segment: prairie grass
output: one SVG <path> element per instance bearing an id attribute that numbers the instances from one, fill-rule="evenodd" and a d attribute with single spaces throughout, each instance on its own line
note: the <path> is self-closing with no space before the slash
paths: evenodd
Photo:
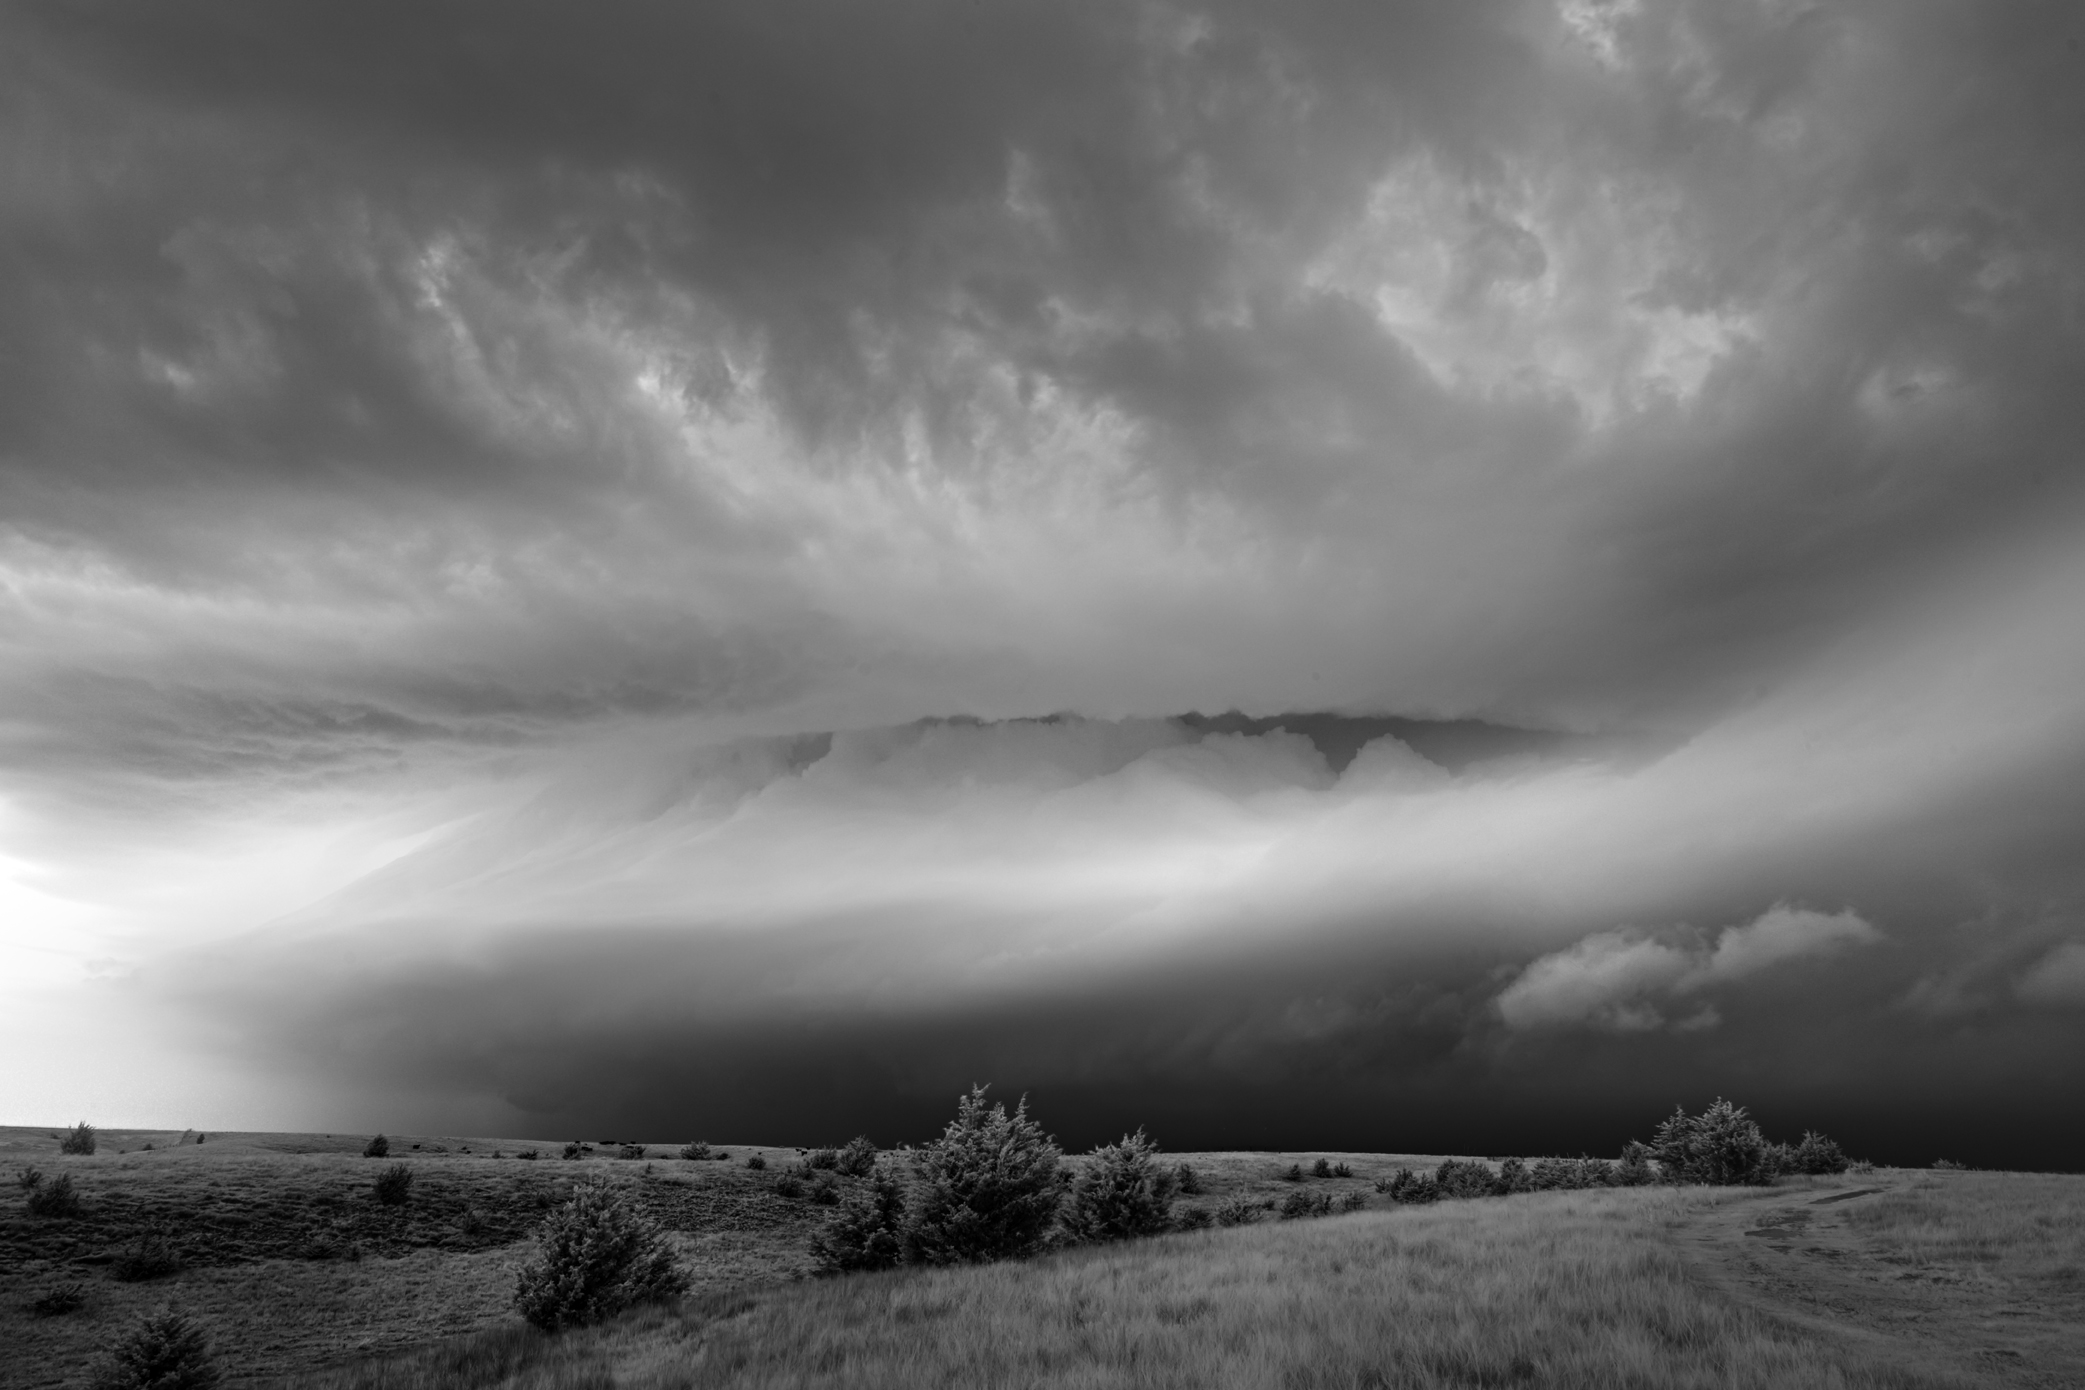
<path id="1" fill-rule="evenodd" d="M 1643 1191 L 1545 1194 L 1184 1234 L 994 1266 L 850 1276 L 771 1291 L 732 1308 L 709 1305 L 642 1317 L 579 1337 L 531 1340 L 505 1331 L 445 1349 L 442 1361 L 398 1362 L 301 1382 L 325 1390 L 433 1390 L 433 1386 L 511 1390 L 694 1390 L 709 1387 L 875 1390 L 1046 1386 L 1047 1390 L 1286 1390 L 1524 1386 L 1684 1390 L 1768 1385 L 1796 1390 L 1936 1390 L 1958 1382 L 1921 1373 L 1875 1370 L 1807 1335 L 1713 1301 L 1690 1285 L 1662 1234 L 1701 1194 Z"/>
<path id="2" fill-rule="evenodd" d="M 2085 1292 L 2085 1185 L 2074 1175 L 2019 1173 L 1952 1172 L 1925 1176 L 1911 1186 L 1850 1207 L 1845 1220 L 1870 1242 L 1882 1258 L 1916 1264 L 1973 1265 L 1996 1277 L 2044 1282 Z"/>

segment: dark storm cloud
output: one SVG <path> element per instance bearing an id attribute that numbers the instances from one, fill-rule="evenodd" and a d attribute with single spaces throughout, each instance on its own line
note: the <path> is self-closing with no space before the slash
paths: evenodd
<path id="1" fill-rule="evenodd" d="M 2070 1037 L 2077 1021 L 2077 567 L 2085 328 L 2085 100 L 2074 16 L 2057 4 L 602 4 L 28 4 L 0 24 L 0 883 L 35 948 L 138 963 L 176 999 L 164 952 L 299 909 L 282 932 L 363 961 L 339 979 L 321 949 L 256 937 L 223 970 L 228 1033 L 378 1096 L 425 1074 L 438 1103 L 578 1119 L 577 1076 L 628 1075 L 627 1116 L 668 1073 L 635 1061 L 701 1037 L 716 1080 L 819 1075 L 840 1048 L 889 1096 L 940 1095 L 980 1065 L 1120 1107 L 1144 1076 L 1306 1117 L 1352 1086 L 1635 1098 L 1691 1075 L 1802 1092 L 1805 1046 L 1889 1091 L 1915 1057 L 1963 1090 Z M 1477 718 L 1579 733 L 1486 766 L 1173 715 L 1231 709 Z M 501 1031 L 503 997 L 554 1005 L 597 939 L 605 958 L 542 1044 Z M 1055 711 L 1065 722 L 921 727 L 920 716 Z M 837 730 L 814 758 L 785 740 Z"/>

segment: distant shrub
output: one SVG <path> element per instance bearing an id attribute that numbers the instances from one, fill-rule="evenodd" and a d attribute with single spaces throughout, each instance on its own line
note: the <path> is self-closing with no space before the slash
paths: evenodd
<path id="1" fill-rule="evenodd" d="M 51 1286 L 31 1301 L 28 1308 L 35 1317 L 64 1316 L 80 1310 L 86 1302 L 86 1286 L 81 1281 L 73 1280 Z"/>
<path id="2" fill-rule="evenodd" d="M 395 1163 L 377 1176 L 374 1183 L 374 1194 L 378 1202 L 384 1205 L 395 1206 L 406 1204 L 410 1199 L 414 1176 L 412 1169 L 403 1163 Z"/>
<path id="3" fill-rule="evenodd" d="M 1440 1164 L 1432 1178 L 1439 1197 L 1445 1199 L 1471 1198 L 1491 1195 L 1497 1176 L 1486 1164 L 1449 1159 Z"/>
<path id="4" fill-rule="evenodd" d="M 578 1160 L 592 1151 L 592 1146 L 578 1141 L 569 1141 L 562 1148 L 562 1158 L 569 1161 Z"/>
<path id="5" fill-rule="evenodd" d="M 1318 1217 L 1331 1214 L 1333 1202 L 1331 1194 L 1320 1192 L 1316 1193 L 1298 1190 L 1285 1197 L 1277 1210 L 1281 1219 L 1289 1220 Z"/>
<path id="6" fill-rule="evenodd" d="M 710 1145 L 703 1141 L 695 1141 L 683 1146 L 678 1155 L 681 1159 L 689 1161 L 706 1161 L 712 1159 L 712 1150 Z"/>
<path id="7" fill-rule="evenodd" d="M 810 1198 L 814 1204 L 826 1206 L 838 1205 L 841 1199 L 841 1192 L 838 1184 L 831 1174 L 823 1174 L 810 1187 Z"/>
<path id="8" fill-rule="evenodd" d="M 44 1183 L 45 1176 L 39 1168 L 29 1165 L 17 1171 L 16 1184 L 25 1194 L 35 1190 Z"/>
<path id="9" fill-rule="evenodd" d="M 81 1202 L 69 1173 L 59 1175 L 53 1179 L 46 1180 L 32 1168 L 24 1176 L 34 1175 L 34 1181 L 22 1183 L 26 1191 L 25 1210 L 31 1216 L 47 1218 L 69 1218 L 78 1216 L 81 1211 Z"/>
<path id="10" fill-rule="evenodd" d="M 516 1158 L 523 1160 L 534 1161 L 540 1158 L 539 1150 L 532 1148 L 517 1150 Z"/>
<path id="11" fill-rule="evenodd" d="M 1944 1158 L 1935 1160 L 1931 1165 L 1932 1169 L 1940 1171 L 1963 1171 L 1966 1166 L 1958 1162 Z"/>
<path id="12" fill-rule="evenodd" d="M 1254 1223 L 1260 1219 L 1264 1209 L 1258 1204 L 1242 1197 L 1232 1197 L 1220 1203 L 1214 1211 L 1214 1218 L 1218 1225 L 1225 1227 L 1235 1227 Z"/>
<path id="13" fill-rule="evenodd" d="M 179 1271 L 181 1267 L 179 1251 L 164 1228 L 153 1227 L 139 1232 L 111 1262 L 111 1276 L 122 1282 L 143 1282 L 169 1276 Z"/>
<path id="14" fill-rule="evenodd" d="M 1850 1164 L 1837 1143 L 1826 1136 L 1813 1130 L 1807 1131 L 1793 1151 L 1791 1170 L 1809 1175 L 1836 1175 L 1844 1173 Z"/>
<path id="15" fill-rule="evenodd" d="M 868 1175 L 870 1180 L 848 1195 L 833 1218 L 812 1240 L 812 1252 L 822 1271 L 831 1273 L 892 1268 L 904 1260 L 907 1205 L 904 1188 L 894 1173 L 880 1166 Z"/>
<path id="16" fill-rule="evenodd" d="M 773 1190 L 777 1195 L 791 1199 L 800 1198 L 805 1194 L 806 1188 L 803 1181 L 793 1169 L 784 1172 L 774 1180 Z"/>
<path id="17" fill-rule="evenodd" d="M 1532 1181 L 1525 1161 L 1518 1157 L 1509 1157 L 1502 1161 L 1492 1188 L 1493 1194 L 1503 1196 L 1532 1190 Z"/>
<path id="18" fill-rule="evenodd" d="M 186 1315 L 167 1309 L 146 1317 L 118 1342 L 94 1383 L 95 1390 L 211 1390 L 222 1382 L 222 1374 L 215 1363 L 202 1328 Z"/>
<path id="19" fill-rule="evenodd" d="M 875 1143 L 865 1136 L 857 1136 L 841 1147 L 836 1156 L 835 1169 L 844 1176 L 865 1177 L 874 1171 L 879 1151 Z"/>
<path id="20" fill-rule="evenodd" d="M 1620 1186 L 1642 1186 L 1656 1181 L 1657 1173 L 1652 1163 L 1653 1153 L 1647 1145 L 1635 1140 L 1629 1140 L 1623 1147 L 1620 1159 L 1614 1169 L 1615 1185 Z"/>
<path id="21" fill-rule="evenodd" d="M 1305 1175 L 1300 1164 L 1293 1164 L 1286 1170 L 1280 1174 L 1282 1180 L 1292 1182 L 1303 1182 Z"/>
<path id="22" fill-rule="evenodd" d="M 811 1151 L 805 1161 L 808 1167 L 814 1170 L 829 1171 L 836 1170 L 839 1162 L 839 1152 L 836 1148 L 826 1147 Z"/>
<path id="23" fill-rule="evenodd" d="M 1169 1228 L 1176 1176 L 1159 1162 L 1158 1150 L 1141 1129 L 1114 1144 L 1097 1147 L 1079 1166 L 1058 1215 L 1067 1236 L 1077 1242 L 1104 1242 L 1157 1234 Z"/>
<path id="24" fill-rule="evenodd" d="M 1689 1117 L 1682 1106 L 1657 1128 L 1651 1146 L 1665 1175 L 1673 1181 L 1719 1185 L 1762 1185 L 1772 1181 L 1775 1171 L 1767 1142 L 1744 1108 L 1719 1098 L 1698 1116 Z"/>
<path id="25" fill-rule="evenodd" d="M 1335 1178 L 1352 1178 L 1355 1174 L 1350 1165 L 1343 1161 L 1331 1166 L 1331 1176 Z"/>
<path id="26" fill-rule="evenodd" d="M 1872 1175 L 1876 1170 L 1876 1165 L 1870 1160 L 1859 1160 L 1850 1164 L 1848 1171 L 1854 1174 L 1863 1176 Z"/>
<path id="27" fill-rule="evenodd" d="M 521 1269 L 513 1300 L 528 1322 L 547 1331 L 593 1324 L 640 1304 L 673 1300 L 686 1292 L 689 1278 L 675 1256 L 669 1237 L 657 1224 L 603 1178 L 577 1185 L 571 1198 L 548 1215 L 536 1234 L 536 1255 Z"/>
<path id="28" fill-rule="evenodd" d="M 626 1160 L 640 1160 L 646 1157 L 646 1145 L 626 1143 L 619 1146 L 619 1158 Z"/>
<path id="29" fill-rule="evenodd" d="M 390 1142 L 384 1134 L 379 1133 L 368 1141 L 363 1150 L 363 1156 L 369 1158 L 385 1158 L 389 1156 L 390 1150 Z"/>
<path id="30" fill-rule="evenodd" d="M 728 1161 L 731 1156 L 728 1150 L 718 1149 L 712 1156 L 715 1160 L 722 1161 Z"/>
<path id="31" fill-rule="evenodd" d="M 745 1162 L 745 1167 L 750 1170 L 764 1170 L 767 1166 L 765 1158 L 758 1153 L 748 1156 Z"/>
<path id="32" fill-rule="evenodd" d="M 1368 1205 L 1368 1199 L 1365 1193 L 1357 1191 L 1350 1191 L 1341 1199 L 1339 1209 L 1344 1212 L 1353 1212 L 1365 1209 Z"/>
<path id="33" fill-rule="evenodd" d="M 1401 1169 L 1386 1182 L 1378 1180 L 1376 1190 L 1388 1196 L 1394 1201 L 1407 1204 L 1421 1204 L 1435 1202 L 1443 1195 L 1432 1177 L 1419 1175 L 1409 1169 Z"/>
<path id="34" fill-rule="evenodd" d="M 1200 1195 L 1206 1191 L 1199 1172 L 1191 1165 L 1183 1162 L 1175 1170 L 1175 1179 L 1178 1192 L 1187 1196 Z"/>
<path id="35" fill-rule="evenodd" d="M 908 1259 L 921 1263 L 946 1264 L 1013 1258 L 1033 1253 L 1042 1245 L 1055 1220 L 1059 1197 L 1059 1147 L 1027 1114 L 1025 1097 L 1010 1115 L 1002 1104 L 986 1107 L 984 1086 L 976 1086 L 958 1101 L 958 1113 L 936 1140 L 912 1152 L 915 1191 L 906 1239 Z"/>
<path id="36" fill-rule="evenodd" d="M 1316 1159 L 1310 1171 L 1311 1176 L 1317 1178 L 1329 1178 L 1334 1175 L 1328 1159 L 1321 1157 Z"/>
<path id="37" fill-rule="evenodd" d="M 1199 1230 L 1209 1228 L 1215 1220 L 1215 1213 L 1208 1208 L 1196 1206 L 1184 1206 L 1174 1209 L 1173 1224 L 1175 1229 L 1183 1231 Z"/>
<path id="38" fill-rule="evenodd" d="M 95 1129 L 83 1120 L 64 1135 L 60 1144 L 60 1152 L 70 1155 L 91 1155 L 96 1152 L 97 1138 Z"/>

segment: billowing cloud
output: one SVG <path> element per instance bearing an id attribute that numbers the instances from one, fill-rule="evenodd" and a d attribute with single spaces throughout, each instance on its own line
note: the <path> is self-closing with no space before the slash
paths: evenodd
<path id="1" fill-rule="evenodd" d="M 1664 938 L 1626 928 L 1589 935 L 1566 950 L 1532 961 L 1496 999 L 1506 1026 L 1517 1030 L 1587 1022 L 1626 1031 L 1666 1026 L 1664 1008 L 1715 987 L 1732 984 L 1786 962 L 1835 955 L 1848 947 L 1879 941 L 1881 933 L 1849 909 L 1832 915 L 1778 904 L 1750 923 L 1721 930 L 1710 944 L 1700 933 L 1682 928 Z M 1708 1002 L 1672 1025 L 1684 1029 L 1714 1026 L 1721 1018 Z"/>
<path id="2" fill-rule="evenodd" d="M 2016 990 L 2020 998 L 2033 1003 L 2064 1006 L 2085 1006 L 2085 943 L 2065 942 L 2053 948 L 2019 979 Z"/>

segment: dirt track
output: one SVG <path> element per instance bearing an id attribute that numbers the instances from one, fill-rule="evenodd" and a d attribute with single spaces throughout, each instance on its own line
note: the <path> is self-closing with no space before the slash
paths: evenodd
<path id="1" fill-rule="evenodd" d="M 1764 1190 L 1705 1205 L 1681 1222 L 1674 1235 L 1693 1279 L 1722 1298 L 1827 1339 L 1870 1366 L 1958 1379 L 1968 1386 L 2085 1388 L 2085 1324 L 2077 1307 L 1983 1273 L 1950 1266 L 1923 1266 L 1881 1252 L 1845 1223 L 1843 1212 L 1895 1187 L 1900 1180 L 1885 1179 L 1832 1191 Z"/>

